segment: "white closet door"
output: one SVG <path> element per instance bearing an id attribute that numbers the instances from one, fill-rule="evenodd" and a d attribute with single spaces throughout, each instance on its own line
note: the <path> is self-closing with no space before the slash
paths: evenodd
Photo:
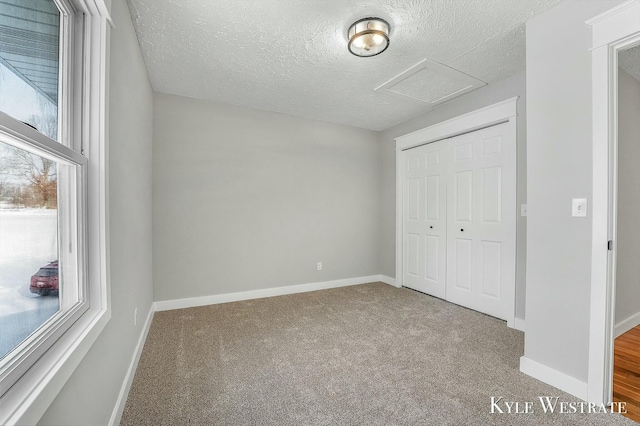
<path id="1" fill-rule="evenodd" d="M 506 320 L 512 315 L 515 286 L 515 140 L 509 140 L 505 135 L 508 124 L 502 124 L 459 136 L 448 140 L 451 156 L 448 168 L 447 225 L 447 273 L 446 300 Z"/>
<path id="2" fill-rule="evenodd" d="M 441 298 L 445 298 L 446 256 L 446 190 L 447 162 L 445 149 L 446 145 L 441 141 L 408 150 L 405 155 L 404 196 L 403 220 L 404 224 L 403 282 L 404 286 Z"/>

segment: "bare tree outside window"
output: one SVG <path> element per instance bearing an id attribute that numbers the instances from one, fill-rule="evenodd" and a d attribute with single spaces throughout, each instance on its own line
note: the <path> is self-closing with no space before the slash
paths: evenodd
<path id="1" fill-rule="evenodd" d="M 19 207 L 57 208 L 57 167 L 54 161 L 34 155 L 26 151 L 5 145 L 4 151 L 0 156 L 0 180 L 3 184 L 5 194 L 9 195 L 11 204 Z"/>

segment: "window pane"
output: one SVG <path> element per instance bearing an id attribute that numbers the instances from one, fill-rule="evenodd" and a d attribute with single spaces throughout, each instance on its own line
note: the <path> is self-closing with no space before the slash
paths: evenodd
<path id="1" fill-rule="evenodd" d="M 0 0 L 0 110 L 16 119 L 29 124 L 54 140 L 58 140 L 58 89 L 60 13 L 53 0 Z"/>
<path id="2" fill-rule="evenodd" d="M 59 269 L 58 218 L 58 172 L 67 166 L 0 142 L 0 358 L 4 357 L 45 322 L 60 310 L 59 293 L 63 287 Z"/>

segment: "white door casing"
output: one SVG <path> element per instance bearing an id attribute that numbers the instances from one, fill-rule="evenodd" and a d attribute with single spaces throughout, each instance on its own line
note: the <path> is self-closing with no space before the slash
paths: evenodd
<path id="1" fill-rule="evenodd" d="M 486 132 L 493 132 L 490 127 L 504 122 L 503 126 L 495 126 L 504 130 L 499 149 L 501 161 L 509 163 L 508 170 L 503 169 L 504 165 L 500 166 L 500 172 L 496 170 L 497 165 L 489 160 L 478 157 L 478 172 L 467 173 L 466 177 L 472 179 L 469 184 L 472 191 L 489 200 L 493 199 L 490 188 L 493 184 L 494 195 L 499 180 L 501 187 L 500 197 L 502 206 L 499 210 L 502 232 L 509 242 L 501 238 L 488 238 L 486 235 L 496 224 L 484 223 L 491 215 L 495 219 L 497 212 L 494 205 L 479 210 L 488 213 L 477 220 L 479 225 L 465 238 L 472 241 L 468 245 L 473 250 L 480 252 L 480 257 L 475 266 L 470 266 L 466 277 L 477 275 L 474 269 L 481 272 L 475 280 L 486 285 L 480 286 L 474 284 L 467 286 L 479 294 L 485 293 L 484 299 L 501 299 L 504 303 L 503 308 L 490 308 L 488 313 L 507 320 L 507 325 L 513 328 L 515 313 L 515 223 L 516 211 L 515 198 L 516 178 L 515 173 L 516 109 L 517 97 L 515 97 L 397 138 L 396 147 L 396 285 L 419 289 L 413 281 L 405 275 L 405 270 L 410 266 L 405 258 L 405 198 L 405 187 L 409 185 L 406 173 L 409 166 L 407 158 L 412 155 L 412 148 L 420 147 L 425 153 L 429 150 L 428 145 L 440 141 L 446 146 L 444 139 L 458 136 L 463 140 L 469 136 L 463 134 L 482 129 Z M 452 185 L 450 172 L 446 172 L 440 181 L 448 187 Z M 481 268 L 493 262 L 500 265 L 497 273 L 495 268 Z M 487 144 L 488 153 L 496 149 L 494 141 Z M 483 154 L 485 148 L 482 142 L 476 142 L 480 149 Z M 492 305 L 485 300 L 485 304 L 476 304 L 481 308 Z M 454 154 L 445 150 L 445 158 Z M 474 185 L 478 188 L 488 187 L 481 191 L 473 189 Z M 468 217 L 468 222 L 473 223 L 475 217 Z M 483 203 L 485 199 L 481 198 L 478 202 Z M 461 176 L 460 185 L 464 183 Z M 505 151 L 505 144 L 509 145 Z M 507 177 L 506 172 L 512 176 Z"/>
<path id="2" fill-rule="evenodd" d="M 445 278 L 446 258 L 445 243 L 446 231 L 445 227 L 446 203 L 446 146 L 442 140 L 409 150 L 405 156 L 406 168 L 404 187 L 405 191 L 404 198 L 403 218 L 405 231 L 404 248 L 405 273 L 404 286 L 441 298 L 445 298 Z"/>

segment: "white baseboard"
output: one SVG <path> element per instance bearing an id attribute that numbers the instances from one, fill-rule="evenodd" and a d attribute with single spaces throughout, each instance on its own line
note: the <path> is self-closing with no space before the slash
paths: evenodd
<path id="1" fill-rule="evenodd" d="M 640 312 L 639 312 L 616 324 L 614 332 L 616 338 L 623 334 L 639 325 L 640 325 Z"/>
<path id="2" fill-rule="evenodd" d="M 117 400 L 109 422 L 109 426 L 115 426 L 119 425 L 126 403 L 127 397 L 129 393 L 141 355 L 151 324 L 154 312 L 154 304 L 152 303 L 136 347 L 128 370 L 123 383 Z"/>
<path id="3" fill-rule="evenodd" d="M 557 388 L 574 396 L 583 400 L 587 400 L 588 392 L 588 384 L 542 364 L 522 356 L 520 359 L 520 371 L 530 376 Z"/>
<path id="4" fill-rule="evenodd" d="M 525 319 L 520 319 L 522 318 L 515 317 L 514 322 L 514 326 L 513 328 L 520 331 L 525 332 Z"/>
<path id="5" fill-rule="evenodd" d="M 382 281 L 381 275 L 368 276 L 305 284 L 265 289 L 241 292 L 172 300 L 158 301 L 154 302 L 155 311 L 162 311 L 224 303 L 277 296 L 321 290 L 368 283 Z"/>
<path id="6" fill-rule="evenodd" d="M 396 283 L 396 279 L 384 275 L 380 275 L 378 280 L 389 285 L 399 288 L 402 286 L 400 286 Z"/>

